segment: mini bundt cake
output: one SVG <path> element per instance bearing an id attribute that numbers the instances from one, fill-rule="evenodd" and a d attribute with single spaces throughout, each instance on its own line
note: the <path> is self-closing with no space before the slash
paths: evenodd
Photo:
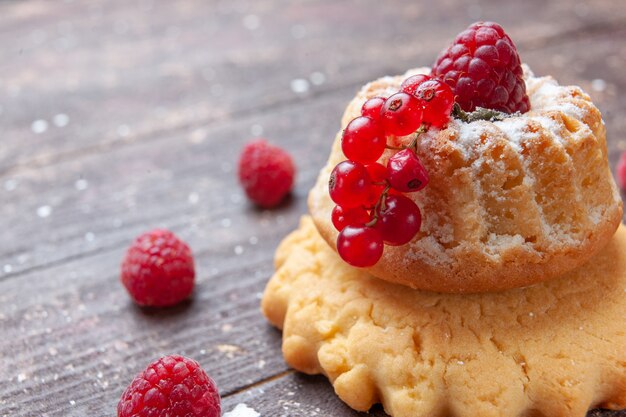
<path id="1" fill-rule="evenodd" d="M 421 289 L 445 292 L 485 292 L 525 286 L 561 275 L 584 263 L 608 242 L 620 223 L 622 215 L 622 202 L 608 165 L 605 128 L 599 111 L 580 87 L 561 86 L 551 77 L 537 77 L 524 65 L 524 77 L 531 107 L 529 112 L 497 121 L 478 120 L 469 123 L 453 118 L 444 130 L 432 129 L 418 138 L 417 154 L 429 173 L 430 182 L 423 191 L 407 194 L 419 207 L 423 214 L 421 230 L 408 245 L 385 247 L 384 256 L 369 271 L 379 278 Z M 341 151 L 341 129 L 335 140 L 329 160 L 309 196 L 309 206 L 317 228 L 328 243 L 334 248 L 338 233 L 331 223 L 332 202 L 328 192 L 329 175 L 334 166 L 346 159 Z M 357 115 L 366 99 L 378 96 L 387 97 L 397 91 L 403 79 L 411 75 L 431 72 L 426 68 L 419 68 L 397 77 L 385 77 L 365 85 L 347 107 L 342 120 L 342 129 Z M 390 144 L 396 146 L 407 145 L 414 135 L 392 138 Z M 387 149 L 379 161 L 384 164 L 395 151 Z"/>

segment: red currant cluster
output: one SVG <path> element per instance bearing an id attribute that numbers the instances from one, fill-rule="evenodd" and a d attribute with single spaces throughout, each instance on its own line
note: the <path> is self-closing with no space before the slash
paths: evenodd
<path id="1" fill-rule="evenodd" d="M 416 155 L 417 138 L 431 127 L 442 128 L 447 124 L 454 104 L 454 96 L 450 87 L 441 81 L 425 75 L 415 75 L 406 79 L 401 85 L 401 90 L 387 98 L 377 97 L 367 100 L 361 110 L 361 115 L 351 121 L 343 132 L 342 149 L 348 160 L 339 163 L 330 174 L 329 189 L 331 198 L 336 204 L 332 212 L 332 223 L 339 232 L 337 243 L 338 254 L 348 263 L 357 267 L 367 267 L 376 264 L 383 254 L 384 244 L 398 246 L 406 244 L 419 232 L 421 224 L 421 214 L 417 205 L 403 194 L 421 190 L 427 185 L 429 178 L 426 170 Z M 387 145 L 387 136 L 405 136 L 416 133 L 409 146 L 398 148 Z M 399 151 L 389 158 L 386 167 L 377 162 L 386 149 L 394 149 Z"/>

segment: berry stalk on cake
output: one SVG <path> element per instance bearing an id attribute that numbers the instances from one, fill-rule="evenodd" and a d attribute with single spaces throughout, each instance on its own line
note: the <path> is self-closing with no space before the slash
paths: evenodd
<path id="1" fill-rule="evenodd" d="M 309 206 L 318 230 L 346 262 L 354 266 L 368 268 L 373 275 L 415 288 L 446 292 L 484 292 L 524 286 L 559 276 L 587 261 L 608 242 L 621 221 L 622 203 L 608 166 L 605 128 L 599 110 L 579 87 L 559 85 L 552 77 L 536 77 L 521 61 L 513 41 L 497 23 L 478 22 L 459 34 L 451 45 L 440 54 L 432 69 L 419 68 L 397 77 L 385 77 L 364 86 L 346 110 L 328 162 L 309 197 Z"/>

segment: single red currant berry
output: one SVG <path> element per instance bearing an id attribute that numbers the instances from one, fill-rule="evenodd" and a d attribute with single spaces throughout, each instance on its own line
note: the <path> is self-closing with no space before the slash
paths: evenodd
<path id="1" fill-rule="evenodd" d="M 381 232 L 374 228 L 363 226 L 346 226 L 339 234 L 337 241 L 337 250 L 342 259 L 349 264 L 356 267 L 368 267 L 376 264 L 381 257 L 383 253 L 384 246 Z"/>
<path id="2" fill-rule="evenodd" d="M 342 231 L 347 226 L 362 226 L 370 221 L 370 216 L 366 209 L 362 207 L 348 208 L 344 208 L 336 205 L 332 211 L 332 223 L 338 231 Z"/>
<path id="3" fill-rule="evenodd" d="M 381 97 L 375 97 L 366 101 L 361 108 L 361 112 L 362 116 L 368 117 L 374 120 L 379 120 L 381 112 L 381 109 L 385 103 L 386 99 Z"/>
<path id="4" fill-rule="evenodd" d="M 412 149 L 405 149 L 398 152 L 390 158 L 387 165 L 388 179 L 391 186 L 397 190 L 403 192 L 412 192 L 421 190 L 428 184 L 429 178 L 426 170 Z"/>
<path id="5" fill-rule="evenodd" d="M 387 99 L 381 110 L 381 120 L 385 133 L 389 135 L 402 136 L 408 135 L 416 131 L 419 127 L 422 121 L 423 113 L 423 103 L 415 97 L 403 92 L 398 92 Z"/>
<path id="6" fill-rule="evenodd" d="M 386 186 L 387 172 L 387 168 L 379 163 L 375 163 L 366 165 L 366 169 L 370 178 L 372 182 L 370 189 L 370 197 L 369 202 L 371 206 L 375 205 L 379 199 L 383 192 Z"/>
<path id="7" fill-rule="evenodd" d="M 346 208 L 358 207 L 367 204 L 370 193 L 371 181 L 366 169 L 362 164 L 351 161 L 343 161 L 336 166 L 331 173 L 329 181 L 329 191 L 331 198 L 336 204 Z"/>
<path id="8" fill-rule="evenodd" d="M 378 213 L 379 216 L 375 226 L 381 233 L 385 244 L 396 246 L 404 245 L 412 240 L 415 235 L 419 232 L 421 225 L 421 214 L 417 205 L 410 199 L 403 195 L 388 195 L 385 200 L 384 208 L 381 207 Z"/>
<path id="9" fill-rule="evenodd" d="M 425 104 L 423 118 L 423 122 L 431 125 L 437 128 L 441 128 L 448 123 L 454 103 L 454 96 L 450 86 L 436 79 L 432 79 L 424 82 L 418 86 L 414 93 L 417 98 L 422 100 Z"/>
<path id="10" fill-rule="evenodd" d="M 422 83 L 428 80 L 433 79 L 429 76 L 424 74 L 418 74 L 407 78 L 403 81 L 401 85 L 400 90 L 408 94 L 414 95 L 416 88 Z"/>
<path id="11" fill-rule="evenodd" d="M 342 142 L 342 149 L 345 156 L 349 159 L 356 162 L 365 163 L 375 162 L 381 156 L 385 149 L 386 143 L 386 139 L 384 133 L 377 122 L 368 117 L 361 116 L 352 120 L 347 126 L 343 133 Z"/>

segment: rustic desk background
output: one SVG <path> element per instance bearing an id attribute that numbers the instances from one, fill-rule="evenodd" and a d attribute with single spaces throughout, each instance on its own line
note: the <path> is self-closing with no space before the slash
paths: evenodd
<path id="1" fill-rule="evenodd" d="M 281 359 L 279 332 L 269 326 L 259 312 L 260 295 L 272 271 L 273 252 L 280 239 L 293 229 L 306 209 L 305 196 L 328 153 L 344 107 L 360 85 L 373 78 L 432 63 L 437 53 L 473 20 L 492 19 L 504 25 L 518 45 L 523 59 L 539 74 L 554 74 L 561 82 L 582 85 L 602 110 L 607 126 L 612 166 L 626 146 L 626 3 L 620 0 L 558 1 L 426 1 L 211 1 L 95 0 L 91 1 L 3 0 L 0 9 L 0 416 L 112 416 L 123 387 L 149 362 L 163 354 L 180 353 L 197 359 L 219 384 L 225 411 L 244 401 L 266 416 L 358 416 L 341 403 L 323 377 L 305 377 L 290 370 Z M 119 264 L 125 248 L 137 234 L 157 226 L 170 228 L 191 244 L 197 261 L 197 287 L 193 300 L 173 309 L 154 311 L 134 307 L 118 282 Z M 299 170 L 293 199 L 278 210 L 263 212 L 250 207 L 236 183 L 235 161 L 244 142 L 254 136 L 265 136 L 293 153 Z M 626 416 L 622 413 L 590 413 L 594 415 Z M 385 415 L 379 406 L 371 415 Z"/>

